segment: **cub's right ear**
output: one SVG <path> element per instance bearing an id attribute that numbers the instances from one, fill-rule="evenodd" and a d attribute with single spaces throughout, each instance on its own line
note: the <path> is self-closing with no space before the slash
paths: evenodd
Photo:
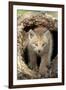
<path id="1" fill-rule="evenodd" d="M 31 28 L 29 31 L 29 39 L 33 39 L 32 38 L 35 34 L 35 33 Z"/>

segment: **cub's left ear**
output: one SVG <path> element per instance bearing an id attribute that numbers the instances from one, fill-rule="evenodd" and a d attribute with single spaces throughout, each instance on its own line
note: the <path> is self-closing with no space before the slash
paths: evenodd
<path id="1" fill-rule="evenodd" d="M 48 35 L 50 31 L 48 30 L 47 29 L 44 33 L 44 35 L 48 36 L 46 35 Z"/>
<path id="2" fill-rule="evenodd" d="M 43 35 L 45 39 L 46 38 L 48 37 L 49 40 L 50 36 L 50 31 L 48 30 L 46 31 L 45 31 Z"/>
<path id="3" fill-rule="evenodd" d="M 32 38 L 35 34 L 35 33 L 31 28 L 29 31 L 29 39 L 33 39 Z"/>

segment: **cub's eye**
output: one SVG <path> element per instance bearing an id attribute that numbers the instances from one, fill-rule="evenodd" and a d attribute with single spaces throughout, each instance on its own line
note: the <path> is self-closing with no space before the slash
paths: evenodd
<path id="1" fill-rule="evenodd" d="M 33 43 L 34 46 L 38 46 L 38 44 L 37 43 Z"/>
<path id="2" fill-rule="evenodd" d="M 41 45 L 44 46 L 44 44 Z"/>
<path id="3" fill-rule="evenodd" d="M 38 46 L 37 42 L 36 44 L 35 42 L 35 46 Z"/>
<path id="4" fill-rule="evenodd" d="M 46 46 L 46 43 L 43 43 L 42 46 Z"/>

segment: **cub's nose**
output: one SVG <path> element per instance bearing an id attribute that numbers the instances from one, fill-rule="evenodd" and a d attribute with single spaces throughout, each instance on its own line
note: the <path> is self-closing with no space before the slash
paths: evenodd
<path id="1" fill-rule="evenodd" d="M 40 50 L 38 50 L 38 53 L 40 53 Z"/>

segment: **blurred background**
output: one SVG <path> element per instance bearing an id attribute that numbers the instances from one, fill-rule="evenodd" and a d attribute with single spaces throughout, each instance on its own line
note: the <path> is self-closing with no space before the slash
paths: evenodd
<path id="1" fill-rule="evenodd" d="M 58 12 L 56 11 L 43 11 L 45 12 L 41 11 L 36 11 L 24 10 L 17 10 L 17 14 L 18 16 L 23 15 L 28 12 L 38 12 L 47 13 L 47 14 L 52 16 L 57 19 L 58 19 Z"/>

